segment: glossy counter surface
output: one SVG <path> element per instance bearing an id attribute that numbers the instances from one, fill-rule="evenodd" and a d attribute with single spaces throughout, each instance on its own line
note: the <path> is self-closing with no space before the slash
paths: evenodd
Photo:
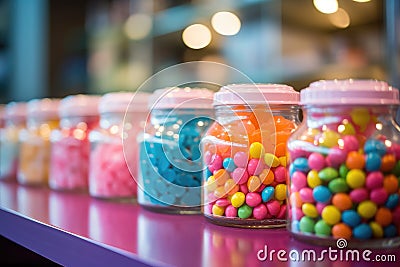
<path id="1" fill-rule="evenodd" d="M 301 256 L 304 251 L 313 250 L 319 255 L 324 248 L 303 243 L 293 239 L 285 229 L 264 230 L 231 228 L 213 225 L 199 215 L 184 216 L 159 214 L 145 210 L 136 204 L 128 203 L 116 203 L 94 199 L 86 195 L 52 191 L 46 188 L 35 188 L 22 186 L 12 183 L 0 182 L 0 234 L 62 265 L 127 266 L 240 266 L 378 266 L 377 257 L 383 259 L 382 255 L 393 262 L 384 262 L 385 266 L 400 266 L 400 249 L 371 250 L 373 254 L 367 255 L 371 262 L 362 259 L 362 250 L 360 250 L 360 261 L 355 261 L 346 260 L 345 255 L 340 262 L 340 253 L 333 253 L 331 257 L 338 256 L 337 261 L 331 261 L 327 253 L 322 261 L 302 261 Z M 283 249 L 286 255 L 280 254 L 280 258 L 287 258 L 287 262 L 279 259 L 277 251 Z M 290 256 L 296 258 L 296 251 L 300 256 L 299 260 L 290 260 Z M 272 260 L 267 256 L 264 262 L 257 257 L 265 258 L 265 250 Z"/>

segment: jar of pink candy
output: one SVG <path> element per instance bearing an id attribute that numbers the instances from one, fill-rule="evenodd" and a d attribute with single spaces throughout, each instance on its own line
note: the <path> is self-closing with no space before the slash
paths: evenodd
<path id="1" fill-rule="evenodd" d="M 60 129 L 54 130 L 51 134 L 51 158 L 50 163 L 49 186 L 53 189 L 64 190 L 88 191 L 88 185 L 89 165 L 90 145 L 88 136 L 93 129 L 98 126 L 99 118 L 98 108 L 99 96 L 79 95 L 73 95 L 62 99 L 59 107 L 60 125 Z"/>
<path id="2" fill-rule="evenodd" d="M 288 184 L 290 225 L 289 230 L 299 239 L 319 244 L 333 244 L 358 247 L 387 247 L 400 245 L 400 136 L 399 127 L 393 119 L 399 104 L 399 91 L 389 86 L 386 82 L 371 80 L 348 80 L 318 81 L 310 84 L 308 88 L 301 91 L 301 104 L 303 105 L 304 119 L 301 125 L 288 141 L 290 179 Z"/>
<path id="3" fill-rule="evenodd" d="M 18 102 L 11 102 L 4 107 L 3 111 L 0 111 L 0 120 L 4 120 L 4 125 L 0 129 L 0 180 L 16 180 L 17 171 L 19 156 L 19 142 L 18 137 L 21 130 L 25 128 L 26 118 L 26 103 Z"/>
<path id="4" fill-rule="evenodd" d="M 100 122 L 99 127 L 90 133 L 89 138 L 91 145 L 91 149 L 89 173 L 89 189 L 90 195 L 98 198 L 120 200 L 127 200 L 134 199 L 137 194 L 137 185 L 135 179 L 137 172 L 137 149 L 136 136 L 143 128 L 147 115 L 147 111 L 148 93 L 139 93 L 118 92 L 114 93 L 109 93 L 101 97 L 99 104 Z"/>
<path id="5" fill-rule="evenodd" d="M 216 114 L 216 121 L 211 125 L 202 141 L 203 147 L 203 157 L 205 168 L 203 174 L 204 181 L 202 199 L 204 216 L 216 224 L 240 227 L 269 228 L 286 226 L 286 183 L 287 178 L 286 163 L 286 141 L 299 123 L 297 114 L 298 110 L 299 93 L 289 86 L 276 84 L 240 84 L 224 86 L 214 96 L 214 106 Z"/>

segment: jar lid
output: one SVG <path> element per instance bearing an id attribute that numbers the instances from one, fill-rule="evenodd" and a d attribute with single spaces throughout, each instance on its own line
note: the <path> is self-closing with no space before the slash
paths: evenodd
<path id="1" fill-rule="evenodd" d="M 55 118 L 59 118 L 58 113 L 60 101 L 60 99 L 56 99 L 44 98 L 42 99 L 35 99 L 28 101 L 27 106 L 27 111 L 28 117 L 38 117 Z"/>
<path id="2" fill-rule="evenodd" d="M 71 95 L 66 97 L 61 100 L 59 108 L 59 113 L 60 117 L 73 116 L 94 116 L 98 115 L 98 104 L 101 96 L 91 95 L 84 95 L 80 94 L 78 95 Z"/>
<path id="3" fill-rule="evenodd" d="M 385 81 L 371 80 L 362 80 L 348 79 L 346 80 L 322 80 L 314 82 L 300 92 L 301 96 L 301 105 L 313 104 L 318 105 L 329 105 L 358 104 L 376 105 L 391 104 L 399 104 L 399 93 L 397 89 L 390 86 Z"/>
<path id="4" fill-rule="evenodd" d="M 129 105 L 129 112 L 139 112 L 147 110 L 147 105 L 150 94 L 149 93 L 141 92 L 134 93 L 132 92 L 116 92 L 112 93 L 108 93 L 101 97 L 99 104 L 99 113 L 115 112 L 124 113 L 127 109 Z"/>
<path id="5" fill-rule="evenodd" d="M 4 118 L 7 119 L 12 119 L 16 118 L 25 117 L 27 112 L 27 104 L 24 102 L 9 102 L 5 107 L 4 114 Z"/>
<path id="6" fill-rule="evenodd" d="M 290 105 L 298 105 L 299 101 L 299 93 L 290 86 L 282 84 L 231 84 L 222 87 L 214 96 L 214 106 L 223 105 L 263 104 Z"/>
<path id="7" fill-rule="evenodd" d="M 186 87 L 182 88 L 178 87 L 166 87 L 168 88 L 160 89 L 156 90 L 150 97 L 148 105 L 150 109 L 193 109 L 212 109 L 213 91 L 203 88 L 194 88 Z"/>

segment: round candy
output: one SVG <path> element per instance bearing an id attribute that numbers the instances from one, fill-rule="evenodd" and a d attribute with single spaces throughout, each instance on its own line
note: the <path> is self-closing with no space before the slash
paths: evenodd
<path id="1" fill-rule="evenodd" d="M 274 180 L 274 174 L 272 170 L 268 169 L 264 169 L 260 174 L 259 177 L 263 184 L 266 185 L 270 185 Z"/>
<path id="2" fill-rule="evenodd" d="M 361 130 L 363 131 L 370 120 L 370 116 L 369 111 L 367 108 L 353 108 L 353 109 L 350 113 L 351 118 L 354 123 L 359 126 L 360 126 Z"/>
<path id="3" fill-rule="evenodd" d="M 278 214 L 280 210 L 280 206 L 281 206 L 279 202 L 280 201 L 274 200 L 272 200 L 270 201 L 265 204 L 267 208 L 269 213 L 274 216 L 278 215 Z"/>
<path id="4" fill-rule="evenodd" d="M 337 132 L 329 130 L 323 132 L 321 137 L 319 140 L 321 146 L 328 147 L 330 148 L 338 145 L 338 141 L 340 137 L 340 133 L 339 135 Z"/>
<path id="5" fill-rule="evenodd" d="M 228 193 L 228 195 L 232 195 L 237 192 L 239 191 L 239 187 L 235 182 L 233 179 L 228 179 L 225 183 L 224 187 L 224 191 Z"/>
<path id="6" fill-rule="evenodd" d="M 224 213 L 224 208 L 222 207 L 220 207 L 214 204 L 212 208 L 212 211 L 213 215 L 222 216 Z"/>
<path id="7" fill-rule="evenodd" d="M 251 159 L 248 163 L 247 170 L 249 175 L 259 175 L 265 168 L 265 164 L 261 161 L 258 159 Z"/>
<path id="8" fill-rule="evenodd" d="M 365 173 L 362 171 L 358 169 L 351 169 L 348 173 L 346 177 L 346 181 L 349 187 L 354 189 L 363 187 L 365 183 Z"/>
<path id="9" fill-rule="evenodd" d="M 348 152 L 354 151 L 358 151 L 359 147 L 359 143 L 357 139 L 354 135 L 347 135 L 342 138 L 343 142 L 343 149 Z"/>
<path id="10" fill-rule="evenodd" d="M 352 136 L 356 133 L 354 126 L 349 122 L 347 121 L 349 120 L 344 120 L 342 124 L 338 126 L 338 132 L 343 135 Z"/>
<path id="11" fill-rule="evenodd" d="M 266 218 L 268 214 L 268 211 L 265 205 L 263 204 L 259 204 L 258 206 L 254 207 L 253 211 L 253 215 L 255 219 L 262 220 Z"/>
<path id="12" fill-rule="evenodd" d="M 368 224 L 364 223 L 357 226 L 353 229 L 353 236 L 358 239 L 364 239 L 362 240 L 369 239 L 372 237 L 372 230 L 370 226 Z"/>
<path id="13" fill-rule="evenodd" d="M 333 225 L 339 222 L 341 218 L 341 214 L 339 210 L 339 209 L 332 205 L 327 205 L 322 211 L 322 215 L 321 213 L 322 218 L 327 224 L 332 225 Z"/>
<path id="14" fill-rule="evenodd" d="M 311 170 L 307 175 L 307 183 L 309 187 L 313 188 L 317 187 L 317 186 L 322 184 L 322 180 L 319 178 L 318 173 L 316 170 Z"/>
<path id="15" fill-rule="evenodd" d="M 363 169 L 365 165 L 365 162 L 364 155 L 359 153 L 355 151 L 352 151 L 348 153 L 346 160 L 346 166 L 350 169 Z"/>
<path id="16" fill-rule="evenodd" d="M 310 203 L 314 203 L 315 201 L 313 195 L 313 190 L 311 188 L 305 187 L 307 188 L 303 188 L 299 191 L 300 197 L 303 202 Z"/>
<path id="17" fill-rule="evenodd" d="M 370 172 L 371 171 L 376 171 L 380 169 L 381 167 L 381 157 L 378 153 L 372 152 L 370 153 L 368 153 L 365 159 L 365 169 Z"/>
<path id="18" fill-rule="evenodd" d="M 384 237 L 393 237 L 397 236 L 397 229 L 395 225 L 391 224 L 389 225 L 385 227 L 384 226 L 383 232 L 384 230 Z"/>
<path id="19" fill-rule="evenodd" d="M 282 166 L 278 166 L 273 172 L 274 172 L 275 181 L 278 183 L 286 183 L 287 178 L 286 175 L 287 175 L 286 168 Z"/>
<path id="20" fill-rule="evenodd" d="M 336 193 L 341 193 L 346 192 L 350 189 L 349 188 L 347 184 L 345 179 L 343 178 L 336 178 L 329 182 L 328 187 L 329 188 L 331 192 Z"/>
<path id="21" fill-rule="evenodd" d="M 237 217 L 237 208 L 236 208 L 232 205 L 230 205 L 226 207 L 225 212 L 226 217 L 234 218 Z"/>
<path id="22" fill-rule="evenodd" d="M 280 165 L 280 163 L 279 158 L 275 156 L 276 155 L 270 153 L 266 153 L 264 156 L 264 160 L 265 164 L 269 167 L 276 167 Z"/>
<path id="23" fill-rule="evenodd" d="M 392 223 L 392 215 L 391 211 L 387 208 L 383 207 L 380 207 L 377 211 L 375 215 L 375 222 L 376 222 L 380 225 L 384 227 L 387 226 Z"/>
<path id="24" fill-rule="evenodd" d="M 241 206 L 238 210 L 238 214 L 239 218 L 244 219 L 245 219 L 249 218 L 252 214 L 252 208 L 245 204 Z"/>
<path id="25" fill-rule="evenodd" d="M 247 182 L 248 178 L 249 177 L 247 172 L 246 169 L 239 167 L 233 171 L 231 175 L 236 184 L 245 184 Z"/>
<path id="26" fill-rule="evenodd" d="M 379 188 L 383 186 L 383 183 L 384 177 L 382 173 L 378 171 L 374 171 L 369 173 L 366 178 L 366 187 L 369 189 Z"/>
<path id="27" fill-rule="evenodd" d="M 310 169 L 309 165 L 308 167 L 308 162 L 307 158 L 299 157 L 301 158 L 297 158 L 293 161 L 293 165 L 295 169 L 296 170 L 304 172 L 308 172 Z"/>
<path id="28" fill-rule="evenodd" d="M 278 184 L 275 188 L 275 198 L 278 200 L 285 200 L 286 198 L 286 184 Z"/>
<path id="29" fill-rule="evenodd" d="M 236 166 L 233 159 L 231 158 L 225 158 L 223 161 L 223 166 L 228 172 L 232 172 L 236 167 Z"/>
<path id="30" fill-rule="evenodd" d="M 292 184 L 296 186 L 296 188 L 300 189 L 307 186 L 307 179 L 306 175 L 303 172 L 297 171 L 293 173 L 291 180 Z"/>
<path id="31" fill-rule="evenodd" d="M 302 206 L 302 211 L 304 214 L 305 215 L 312 218 L 317 218 L 319 214 L 318 213 L 317 209 L 313 204 L 309 203 L 304 203 Z"/>
<path id="32" fill-rule="evenodd" d="M 343 223 L 338 223 L 333 226 L 331 230 L 332 234 L 333 237 L 337 239 L 342 238 L 348 240 L 350 239 L 352 235 L 352 231 L 350 227 L 347 225 Z"/>
<path id="33" fill-rule="evenodd" d="M 383 181 L 383 185 L 385 189 L 388 193 L 389 194 L 395 193 L 398 191 L 399 187 L 399 182 L 397 178 L 397 177 L 392 174 L 385 176 L 384 180 Z"/>
<path id="34" fill-rule="evenodd" d="M 264 153 L 264 148 L 262 144 L 258 142 L 255 142 L 251 144 L 249 149 L 250 155 L 253 158 L 257 158 L 257 159 L 261 158 L 261 157 Z"/>
<path id="35" fill-rule="evenodd" d="M 370 196 L 370 200 L 378 205 L 382 205 L 383 204 L 387 201 L 388 197 L 388 194 L 384 188 L 377 188 L 372 190 L 371 189 Z"/>
<path id="36" fill-rule="evenodd" d="M 302 208 L 301 207 L 303 203 L 303 201 L 302 200 L 299 192 L 295 192 L 290 195 L 290 203 L 296 207 L 298 208 Z M 264 201 L 264 196 L 263 199 Z"/>
<path id="37" fill-rule="evenodd" d="M 246 167 L 248 161 L 248 157 L 247 153 L 241 151 L 236 153 L 235 152 L 234 159 L 234 163 L 237 167 L 241 167 L 242 168 Z"/>
<path id="38" fill-rule="evenodd" d="M 341 218 L 344 223 L 353 228 L 361 223 L 362 219 L 361 217 L 356 211 L 352 210 L 345 210 L 347 211 L 343 211 L 342 216 Z"/>
<path id="39" fill-rule="evenodd" d="M 384 235 L 382 226 L 377 223 L 373 221 L 369 223 L 370 229 L 371 227 L 372 233 L 374 238 L 382 238 L 383 236 Z"/>
<path id="40" fill-rule="evenodd" d="M 255 207 L 258 206 L 261 202 L 262 201 L 261 196 L 257 193 L 248 193 L 246 196 L 246 204 L 251 207 Z"/>
<path id="41" fill-rule="evenodd" d="M 262 184 L 261 181 L 258 176 L 250 176 L 247 182 L 248 191 L 253 192 L 257 191 L 261 185 Z"/>
<path id="42" fill-rule="evenodd" d="M 347 155 L 345 150 L 337 148 L 331 148 L 327 157 L 326 156 L 326 161 L 328 166 L 337 168 L 339 166 L 343 163 L 345 162 L 346 158 Z"/>
<path id="43" fill-rule="evenodd" d="M 231 199 L 232 207 L 233 205 L 236 209 L 237 208 L 243 205 L 245 201 L 245 194 L 242 192 L 236 192 L 236 193 L 232 195 Z"/>
<path id="44" fill-rule="evenodd" d="M 375 152 L 379 154 L 380 156 L 384 156 L 386 153 L 387 149 L 385 145 L 382 141 L 374 139 L 369 139 L 365 142 L 364 147 L 364 152 L 367 153 Z"/>
<path id="45" fill-rule="evenodd" d="M 314 231 L 315 223 L 313 219 L 306 216 L 305 216 L 301 218 L 299 228 L 300 226 L 300 231 L 306 233 L 313 233 Z"/>
<path id="46" fill-rule="evenodd" d="M 385 206 L 389 208 L 390 209 L 394 209 L 399 203 L 399 195 L 397 194 L 390 194 L 385 204 Z"/>
<path id="47" fill-rule="evenodd" d="M 377 206 L 374 202 L 367 200 L 360 203 L 357 208 L 357 211 L 362 218 L 369 219 L 375 216 L 377 210 Z"/>
<path id="48" fill-rule="evenodd" d="M 315 224 L 314 229 L 314 231 L 317 235 L 322 236 L 330 236 L 331 234 L 331 226 L 327 224 L 324 220 L 320 220 Z"/>
<path id="49" fill-rule="evenodd" d="M 347 174 L 348 174 L 349 170 L 345 164 L 342 164 L 339 169 L 339 173 L 340 177 L 345 178 L 346 178 Z"/>
<path id="50" fill-rule="evenodd" d="M 213 156 L 212 154 L 210 165 L 209 163 L 208 168 L 213 174 L 213 172 L 222 168 L 222 157 L 220 155 L 216 154 L 215 154 Z"/>
<path id="51" fill-rule="evenodd" d="M 312 152 L 308 158 L 308 163 L 310 168 L 318 171 L 322 170 L 325 166 L 325 160 L 324 156 L 318 153 L 314 152 L 313 154 Z"/>
<path id="52" fill-rule="evenodd" d="M 272 199 L 275 194 L 275 190 L 274 187 L 271 186 L 267 186 L 262 192 L 262 194 L 261 194 L 263 202 L 267 202 Z"/>
<path id="53" fill-rule="evenodd" d="M 228 172 L 224 169 L 220 169 L 216 171 L 215 171 L 213 176 L 214 176 L 216 182 L 218 186 L 223 185 L 225 184 L 228 179 L 230 179 L 230 176 Z M 174 174 L 175 176 L 175 173 Z"/>
<path id="54" fill-rule="evenodd" d="M 316 187 L 313 190 L 313 197 L 315 201 L 324 203 L 328 203 L 330 200 L 332 195 L 330 191 L 326 186 L 321 185 Z"/>
<path id="55" fill-rule="evenodd" d="M 349 195 L 354 203 L 359 203 L 363 201 L 368 199 L 369 195 L 368 190 L 364 188 L 359 188 L 352 190 Z"/>
<path id="56" fill-rule="evenodd" d="M 327 182 L 332 180 L 333 179 L 338 177 L 339 175 L 337 170 L 331 167 L 326 167 L 328 168 L 325 168 L 318 173 L 318 175 L 320 178 L 322 180 Z"/>
<path id="57" fill-rule="evenodd" d="M 396 164 L 396 159 L 395 155 L 391 154 L 387 154 L 383 156 L 381 160 L 381 170 L 384 172 L 389 172 L 393 170 L 395 168 Z M 400 176 L 398 175 L 396 174 L 396 176 Z"/>
<path id="58" fill-rule="evenodd" d="M 342 211 L 346 210 L 351 209 L 353 204 L 351 199 L 349 195 L 344 193 L 336 193 L 332 198 L 332 204 Z"/>

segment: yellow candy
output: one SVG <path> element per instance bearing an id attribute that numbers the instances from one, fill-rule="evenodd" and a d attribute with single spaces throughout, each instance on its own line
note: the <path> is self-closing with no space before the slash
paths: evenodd
<path id="1" fill-rule="evenodd" d="M 232 195 L 238 191 L 239 189 L 239 185 L 236 184 L 233 179 L 228 179 L 225 183 L 224 188 L 226 193 L 227 191 L 228 195 Z"/>
<path id="2" fill-rule="evenodd" d="M 338 145 L 338 141 L 340 138 L 340 134 L 337 133 L 337 132 L 330 130 L 326 130 L 328 131 L 323 132 L 321 137 L 319 138 L 319 142 L 321 146 L 329 147 L 330 148 Z"/>
<path id="3" fill-rule="evenodd" d="M 279 161 L 281 166 L 286 167 L 287 165 L 287 157 L 285 156 L 281 157 L 279 157 Z"/>
<path id="4" fill-rule="evenodd" d="M 373 236 L 373 237 L 378 238 L 384 237 L 383 236 L 383 230 L 381 226 L 377 223 L 373 221 L 374 222 L 370 222 L 370 224 L 369 224 L 372 230 Z"/>
<path id="5" fill-rule="evenodd" d="M 318 217 L 318 213 L 317 209 L 314 204 L 308 203 L 306 203 L 302 205 L 302 210 L 305 215 L 309 217 L 314 218 Z"/>
<path id="6" fill-rule="evenodd" d="M 224 186 L 220 186 L 216 188 L 214 192 L 214 196 L 218 198 L 222 198 L 226 193 L 225 188 L 224 190 Z"/>
<path id="7" fill-rule="evenodd" d="M 278 184 L 277 186 L 276 184 L 275 191 L 275 199 L 278 200 L 285 200 L 286 198 L 286 184 Z"/>
<path id="8" fill-rule="evenodd" d="M 216 190 L 217 186 L 217 184 L 216 184 L 214 176 L 210 176 L 206 182 L 206 186 L 205 184 L 207 191 L 209 191 L 210 192 Z"/>
<path id="9" fill-rule="evenodd" d="M 359 126 L 360 126 L 362 131 L 363 131 L 370 120 L 370 115 L 368 109 L 364 108 L 354 108 L 350 113 L 351 118 L 354 123 Z"/>
<path id="10" fill-rule="evenodd" d="M 330 225 L 334 225 L 339 222 L 340 222 L 341 218 L 341 214 L 339 209 L 332 205 L 327 205 L 322 211 L 322 218 L 326 223 Z"/>
<path id="11" fill-rule="evenodd" d="M 231 202 L 234 207 L 238 208 L 244 204 L 245 200 L 245 194 L 242 192 L 236 192 L 236 193 L 232 195 Z"/>
<path id="12" fill-rule="evenodd" d="M 212 208 L 212 212 L 214 216 L 215 215 L 222 216 L 224 213 L 224 208 L 216 205 L 214 204 Z"/>
<path id="13" fill-rule="evenodd" d="M 358 213 L 362 218 L 369 219 L 375 216 L 377 209 L 377 205 L 373 202 L 369 200 L 368 200 L 361 202 L 358 207 L 357 210 Z"/>
<path id="14" fill-rule="evenodd" d="M 264 160 L 267 166 L 270 167 L 278 167 L 280 165 L 280 161 L 279 160 L 275 155 L 270 153 L 266 153 L 264 156 Z"/>
<path id="15" fill-rule="evenodd" d="M 253 158 L 261 158 L 264 153 L 264 148 L 262 144 L 258 142 L 255 142 L 251 144 L 249 150 L 250 156 Z"/>
<path id="16" fill-rule="evenodd" d="M 366 178 L 366 176 L 364 172 L 358 169 L 353 169 L 349 171 L 346 176 L 346 181 L 349 186 L 349 187 L 354 189 L 356 188 L 360 188 L 364 186 Z"/>
<path id="17" fill-rule="evenodd" d="M 354 127 L 350 122 L 349 124 L 348 120 L 343 120 L 343 124 L 342 124 L 338 126 L 338 132 L 343 135 L 355 135 L 356 132 Z"/>
<path id="18" fill-rule="evenodd" d="M 320 179 L 318 175 L 318 171 L 314 170 L 311 170 L 307 175 L 307 183 L 310 188 L 314 188 L 322 184 L 322 180 Z"/>
<path id="19" fill-rule="evenodd" d="M 258 189 L 261 185 L 262 184 L 260 178 L 257 176 L 251 176 L 248 178 L 247 185 L 248 189 L 250 192 L 254 192 L 258 190 Z"/>

